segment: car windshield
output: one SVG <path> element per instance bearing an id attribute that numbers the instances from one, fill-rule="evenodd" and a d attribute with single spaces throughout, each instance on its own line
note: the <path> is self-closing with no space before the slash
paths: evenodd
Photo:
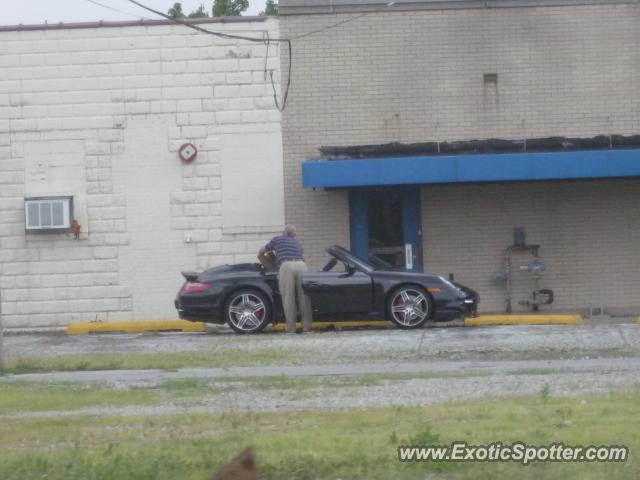
<path id="1" fill-rule="evenodd" d="M 371 255 L 366 259 L 356 255 L 350 251 L 340 246 L 334 246 L 333 248 L 338 255 L 340 260 L 346 260 L 347 262 L 352 264 L 361 270 L 366 271 L 371 271 L 375 270 L 388 269 L 392 268 L 392 265 L 380 258 L 374 255 Z"/>
<path id="2" fill-rule="evenodd" d="M 375 255 L 370 255 L 368 258 L 368 263 L 372 265 L 374 269 L 378 270 L 379 269 L 394 269 L 393 265 L 379 257 Z"/>

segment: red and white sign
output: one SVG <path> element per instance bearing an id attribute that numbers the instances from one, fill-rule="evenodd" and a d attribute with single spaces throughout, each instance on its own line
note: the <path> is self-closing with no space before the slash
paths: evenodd
<path id="1" fill-rule="evenodd" d="M 190 163 L 196 158 L 197 154 L 197 149 L 194 145 L 190 143 L 186 143 L 181 146 L 178 153 L 182 161 L 186 163 Z"/>

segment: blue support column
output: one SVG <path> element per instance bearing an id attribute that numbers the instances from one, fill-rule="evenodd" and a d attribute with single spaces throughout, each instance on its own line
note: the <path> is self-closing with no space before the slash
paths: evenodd
<path id="1" fill-rule="evenodd" d="M 350 249 L 354 254 L 363 258 L 367 258 L 369 254 L 368 235 L 368 222 L 367 199 L 367 193 L 365 189 L 351 189 L 349 197 L 350 207 L 350 232 L 351 242 Z"/>

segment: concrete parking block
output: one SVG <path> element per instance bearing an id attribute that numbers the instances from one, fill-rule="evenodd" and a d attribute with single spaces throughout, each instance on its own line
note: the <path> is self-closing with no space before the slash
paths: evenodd
<path id="1" fill-rule="evenodd" d="M 129 321 L 107 322 L 81 322 L 69 324 L 66 331 L 67 334 L 72 335 L 98 333 L 116 333 L 163 332 L 171 331 L 190 332 L 205 332 L 205 324 L 201 322 L 192 322 L 184 320 L 170 320 L 166 321 L 158 320 L 150 321 Z"/>

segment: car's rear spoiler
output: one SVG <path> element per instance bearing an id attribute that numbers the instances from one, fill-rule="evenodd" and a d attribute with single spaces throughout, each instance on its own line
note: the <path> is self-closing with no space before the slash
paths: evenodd
<path id="1" fill-rule="evenodd" d="M 185 271 L 181 272 L 181 273 L 186 280 L 190 282 L 193 282 L 197 281 L 198 276 L 198 272 L 194 272 Z"/>

